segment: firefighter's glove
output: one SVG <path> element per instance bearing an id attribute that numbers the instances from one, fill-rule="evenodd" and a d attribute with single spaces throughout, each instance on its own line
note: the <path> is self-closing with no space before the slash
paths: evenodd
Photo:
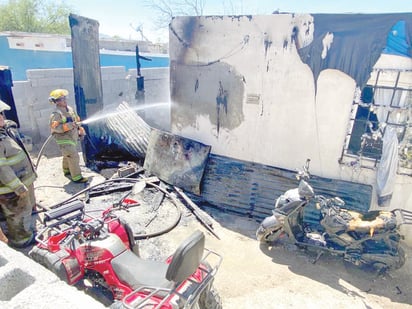
<path id="1" fill-rule="evenodd" d="M 60 122 L 58 121 L 53 121 L 51 124 L 51 128 L 53 129 L 57 128 L 60 124 Z"/>
<path id="2" fill-rule="evenodd" d="M 82 127 L 80 127 L 78 128 L 79 136 L 85 136 L 86 134 L 85 129 Z"/>
<path id="3" fill-rule="evenodd" d="M 28 191 L 23 191 L 25 192 L 21 192 L 19 195 L 20 198 L 26 198 L 28 195 Z"/>
<path id="4" fill-rule="evenodd" d="M 86 134 L 86 133 L 83 127 L 79 127 L 78 130 L 80 140 L 83 140 Z"/>
<path id="5" fill-rule="evenodd" d="M 20 197 L 21 198 L 26 197 L 28 194 L 28 190 L 26 186 L 24 185 L 21 186 L 17 189 L 16 189 L 14 193 Z"/>
<path id="6" fill-rule="evenodd" d="M 72 122 L 68 122 L 70 123 L 63 123 L 62 126 L 64 132 L 67 132 L 73 129 L 74 127 L 74 123 Z"/>

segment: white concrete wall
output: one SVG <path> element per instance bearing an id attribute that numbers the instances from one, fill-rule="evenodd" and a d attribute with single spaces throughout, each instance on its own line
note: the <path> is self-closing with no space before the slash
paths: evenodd
<path id="1" fill-rule="evenodd" d="M 354 79 L 340 71 L 328 69 L 321 72 L 315 85 L 314 77 L 309 67 L 301 61 L 295 45 L 291 40 L 292 29 L 297 26 L 301 35 L 299 39 L 300 46 L 310 43 L 312 33 L 307 25 L 312 21 L 310 15 L 281 14 L 268 16 L 204 17 L 193 19 L 183 17 L 175 18 L 171 25 L 170 42 L 172 119 L 171 127 L 173 133 L 197 140 L 212 146 L 212 153 L 235 158 L 294 170 L 302 166 L 306 158 L 311 158 L 311 172 L 319 176 L 363 183 L 375 186 L 376 171 L 368 169 L 356 170 L 348 166 L 339 164 L 348 128 L 356 85 Z M 398 175 L 390 208 L 403 208 L 412 210 L 412 177 Z M 218 111 L 217 99 L 222 93 L 226 96 L 228 112 Z M 412 67 L 412 63 L 409 58 L 407 63 L 402 65 L 392 60 L 379 64 L 394 68 Z M 371 209 L 378 209 L 376 194 L 373 194 Z"/>
<path id="2" fill-rule="evenodd" d="M 53 308 L 65 309 L 82 308 L 90 308 L 101 309 L 107 308 L 94 299 L 83 292 L 59 279 L 56 275 L 41 265 L 37 263 L 22 253 L 11 248 L 2 242 L 0 242 L 0 308 L 16 309 L 21 308 L 54 309 Z"/>
<path id="3" fill-rule="evenodd" d="M 317 94 L 315 95 L 314 77 L 309 67 L 301 61 L 294 44 L 290 42 L 289 34 L 294 26 L 301 26 L 301 20 L 310 19 L 310 15 L 296 18 L 290 14 L 268 16 L 208 18 L 201 18 L 195 36 L 188 49 L 172 35 L 170 44 L 172 89 L 172 131 L 211 145 L 213 153 L 259 163 L 294 169 L 302 165 L 306 158 L 312 158 L 312 171 L 320 176 L 329 177 L 335 176 L 340 170 L 337 161 L 343 146 L 349 114 L 356 84 L 353 79 L 340 71 L 326 70 L 319 76 Z M 217 134 L 216 113 L 216 100 L 220 82 L 227 93 L 229 113 L 220 116 L 223 123 Z M 224 118 L 232 117 L 236 107 L 239 120 L 234 124 Z M 176 18 L 175 30 L 180 31 L 182 26 Z M 200 106 L 210 106 L 198 113 L 196 108 Z M 264 41 L 271 41 L 270 46 L 265 50 Z M 198 84 L 196 92 L 191 91 Z M 335 157 L 331 163 L 328 158 Z"/>
<path id="4" fill-rule="evenodd" d="M 37 70 L 27 70 L 28 81 L 15 81 L 12 89 L 22 133 L 31 137 L 35 143 L 41 143 L 45 141 L 50 133 L 48 125 L 49 118 L 51 113 L 54 108 L 48 101 L 49 94 L 53 89 L 60 88 L 64 88 L 70 90 L 69 101 L 69 105 L 75 107 L 73 81 L 73 69 L 41 69 Z M 136 70 L 125 71 L 125 67 L 103 67 L 102 71 L 103 93 L 104 105 L 111 106 L 124 101 L 130 104 L 137 104 L 135 98 L 136 86 Z M 149 104 L 161 102 L 169 102 L 169 68 L 154 68 L 152 69 L 142 69 L 140 73 L 144 76 L 145 82 L 145 103 Z M 159 108 L 147 109 L 142 117 L 151 125 L 161 129 L 168 130 L 170 121 L 169 106 Z"/>

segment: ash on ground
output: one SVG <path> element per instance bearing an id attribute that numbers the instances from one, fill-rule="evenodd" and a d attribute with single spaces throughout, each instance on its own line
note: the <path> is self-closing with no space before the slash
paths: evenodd
<path id="1" fill-rule="evenodd" d="M 141 258 L 146 259 L 163 261 L 176 250 L 176 245 L 166 234 L 177 226 L 183 226 L 194 220 L 193 216 L 189 210 L 183 205 L 173 192 L 169 192 L 167 186 L 161 184 L 167 194 L 154 187 L 147 184 L 143 181 L 138 181 L 130 191 L 126 192 L 115 192 L 108 195 L 104 195 L 90 198 L 85 207 L 86 214 L 95 217 L 99 217 L 103 211 L 110 207 L 114 207 L 114 213 L 128 223 L 132 230 L 139 248 L 139 254 Z M 138 192 L 134 192 L 136 187 Z"/>

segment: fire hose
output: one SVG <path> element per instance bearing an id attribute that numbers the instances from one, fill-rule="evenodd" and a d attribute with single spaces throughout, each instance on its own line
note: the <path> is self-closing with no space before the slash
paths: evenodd
<path id="1" fill-rule="evenodd" d="M 40 160 L 44 151 L 44 150 L 49 143 L 52 138 L 52 135 L 49 135 L 49 136 L 43 144 L 39 152 L 36 163 L 34 166 L 36 170 L 39 165 Z"/>
<path id="2" fill-rule="evenodd" d="M 172 230 L 180 222 L 182 214 L 177 202 L 175 198 L 166 190 L 162 188 L 157 185 L 150 182 L 144 182 L 153 187 L 167 195 L 171 199 L 172 203 L 177 211 L 177 214 L 171 224 L 160 230 L 152 233 L 138 234 L 133 234 L 134 240 L 146 239 L 162 235 Z M 135 183 L 145 181 L 144 179 L 124 178 L 113 178 L 115 179 L 110 179 L 103 182 L 86 188 L 74 194 L 68 198 L 60 202 L 49 207 L 49 209 L 55 209 L 64 204 L 65 204 L 74 199 L 78 196 L 100 186 L 120 182 L 128 182 Z"/>
<path id="3" fill-rule="evenodd" d="M 167 226 L 159 231 L 151 233 L 143 234 L 133 234 L 135 240 L 152 238 L 166 233 L 173 229 L 180 222 L 181 216 L 181 211 L 178 206 L 176 199 L 166 190 L 150 182 L 145 183 L 154 187 L 168 196 L 171 200 L 176 209 L 178 214 L 171 224 Z M 34 212 L 37 213 L 43 212 L 45 211 L 56 208 L 74 199 L 78 196 L 91 190 L 101 186 L 113 183 L 122 182 L 130 182 L 134 183 L 145 180 L 140 179 L 126 178 L 118 178 L 114 179 L 110 179 L 103 182 L 86 188 L 74 194 L 70 197 L 54 205 L 47 207 L 39 205 L 43 210 Z M 40 160 L 43 154 L 44 150 L 52 139 L 52 135 L 50 135 L 43 144 L 39 152 L 36 163 L 34 166 L 36 170 L 39 165 Z"/>

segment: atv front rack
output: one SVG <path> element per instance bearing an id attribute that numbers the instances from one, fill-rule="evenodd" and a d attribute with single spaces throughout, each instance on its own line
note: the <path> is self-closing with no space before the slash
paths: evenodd
<path id="1" fill-rule="evenodd" d="M 137 289 L 125 296 L 122 300 L 122 305 L 128 309 L 139 309 L 144 308 L 159 309 L 168 302 L 172 308 L 195 308 L 195 304 L 197 303 L 202 292 L 211 288 L 213 281 L 222 261 L 222 257 L 215 252 L 207 249 L 205 249 L 206 253 L 200 263 L 199 269 L 201 270 L 202 276 L 203 279 L 199 282 L 189 277 L 186 281 L 172 289 L 144 286 Z M 211 269 L 209 269 L 204 265 L 209 265 Z"/>
<path id="2" fill-rule="evenodd" d="M 44 213 L 44 218 L 43 220 L 44 228 L 40 230 L 35 237 L 36 241 L 46 248 L 48 247 L 47 240 L 51 235 L 55 235 L 60 234 L 66 229 L 70 229 L 70 224 L 76 221 L 82 220 L 85 215 L 84 207 L 85 207 L 84 203 L 79 200 L 75 200 L 70 202 L 63 204 L 58 207 L 51 209 Z M 64 229 L 61 227 L 67 227 Z"/>
<path id="3" fill-rule="evenodd" d="M 44 218 L 43 223 L 48 226 L 51 227 L 57 226 L 70 221 L 82 218 L 84 215 L 84 203 L 79 200 L 75 200 L 64 204 L 56 208 L 51 209 L 44 213 Z"/>

